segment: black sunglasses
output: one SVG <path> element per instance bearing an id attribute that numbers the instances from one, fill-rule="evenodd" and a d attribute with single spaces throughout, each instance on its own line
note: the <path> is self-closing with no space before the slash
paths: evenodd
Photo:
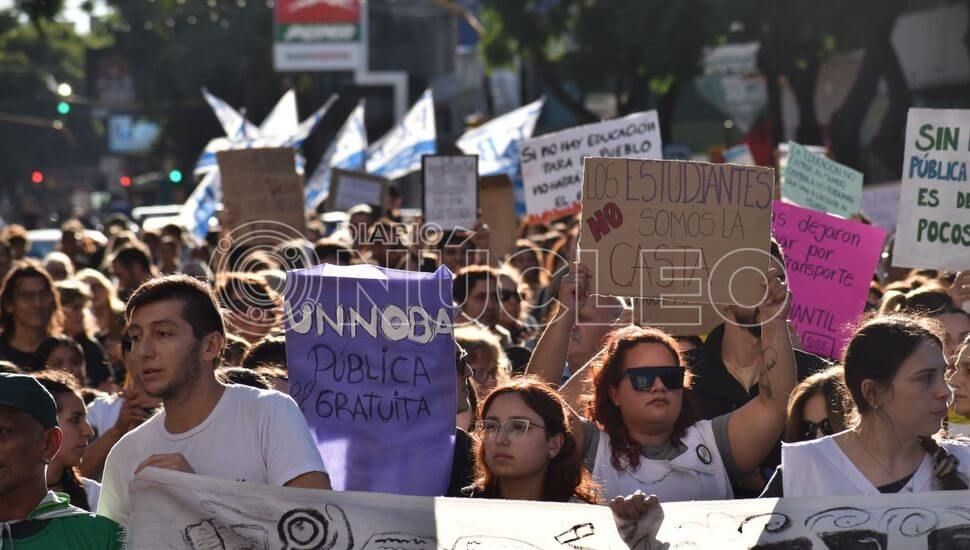
<path id="1" fill-rule="evenodd" d="M 822 436 L 832 435 L 834 430 L 828 418 L 826 418 L 817 423 L 806 421 L 801 421 L 801 432 L 807 440 L 813 440 L 817 438 L 819 430 L 822 434 Z"/>
<path id="2" fill-rule="evenodd" d="M 640 367 L 625 369 L 624 376 L 629 377 L 633 388 L 637 391 L 649 391 L 653 386 L 656 379 L 659 378 L 666 389 L 671 390 L 680 389 L 684 388 L 685 368 L 678 366 L 658 366 L 654 367 Z"/>

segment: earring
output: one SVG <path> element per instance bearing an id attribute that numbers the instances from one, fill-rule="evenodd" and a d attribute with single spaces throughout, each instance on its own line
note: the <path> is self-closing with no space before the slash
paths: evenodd
<path id="1" fill-rule="evenodd" d="M 52 460 L 53 459 L 47 458 L 45 457 L 43 460 L 44 464 L 48 465 L 51 464 Z"/>

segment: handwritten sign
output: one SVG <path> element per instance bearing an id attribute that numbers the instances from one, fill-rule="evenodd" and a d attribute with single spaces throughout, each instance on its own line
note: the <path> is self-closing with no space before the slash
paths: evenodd
<path id="1" fill-rule="evenodd" d="M 958 271 L 970 268 L 970 185 L 967 174 L 967 163 L 970 159 L 970 110 L 910 109 L 908 114 L 898 221 L 892 265 L 900 267 L 928 268 Z"/>
<path id="2" fill-rule="evenodd" d="M 594 293 L 623 296 L 664 298 L 677 301 L 757 306 L 763 299 L 762 281 L 769 264 L 770 222 L 774 171 L 769 168 L 695 162 L 622 159 L 588 158 L 585 163 L 579 260 L 592 268 Z"/>
<path id="3" fill-rule="evenodd" d="M 838 359 L 852 332 L 852 327 L 863 313 L 871 280 L 876 268 L 886 232 L 881 228 L 839 218 L 816 211 L 776 201 L 773 214 L 773 232 L 784 252 L 788 281 L 794 298 L 789 318 L 800 335 L 804 350 L 821 356 Z"/>
<path id="4" fill-rule="evenodd" d="M 863 190 L 861 210 L 869 217 L 875 225 L 891 231 L 896 228 L 898 218 L 899 202 L 901 190 L 901 182 L 886 183 L 866 186 Z"/>
<path id="5" fill-rule="evenodd" d="M 863 174 L 829 159 L 825 156 L 813 153 L 807 148 L 793 142 L 789 144 L 790 152 L 785 170 L 785 181 L 781 191 L 783 197 L 797 204 L 847 218 L 859 212 L 861 201 Z"/>
<path id="6" fill-rule="evenodd" d="M 235 229 L 244 226 L 247 232 L 258 231 L 263 227 L 259 222 L 273 222 L 287 225 L 302 234 L 306 230 L 303 206 L 303 178 L 296 172 L 294 150 L 290 148 L 264 148 L 220 151 L 216 154 L 221 176 L 223 202 L 227 217 Z"/>
<path id="7" fill-rule="evenodd" d="M 527 223 L 538 223 L 578 212 L 581 208 L 583 181 L 583 159 L 591 156 L 660 159 L 663 153 L 659 124 L 656 111 L 647 111 L 604 122 L 585 125 L 525 141 L 520 152 L 527 219 Z"/>
<path id="8" fill-rule="evenodd" d="M 683 303 L 666 300 L 650 299 L 634 299 L 633 318 L 635 324 L 658 328 L 674 336 L 696 336 L 708 334 L 716 327 L 725 321 L 725 317 L 718 310 L 717 306 L 707 303 Z"/>
<path id="9" fill-rule="evenodd" d="M 513 183 L 507 175 L 500 174 L 492 176 L 483 176 L 480 180 L 479 197 L 483 220 L 490 228 L 490 242 L 492 258 L 503 259 L 514 250 L 518 232 L 518 220 L 515 210 L 515 199 Z"/>
<path id="10" fill-rule="evenodd" d="M 328 264 L 286 273 L 286 350 L 291 394 L 304 413 L 336 490 L 357 490 L 433 496 L 444 494 L 451 467 L 455 429 L 456 401 L 451 273 L 443 266 L 434 273 L 407 272 L 367 265 L 337 266 Z"/>
<path id="11" fill-rule="evenodd" d="M 335 168 L 332 171 L 332 182 L 327 204 L 327 210 L 347 210 L 360 204 L 366 204 L 379 207 L 383 207 L 386 192 L 390 181 L 383 177 L 362 172 L 349 171 Z"/>
<path id="12" fill-rule="evenodd" d="M 609 507 L 588 504 L 469 498 L 436 498 L 383 494 L 300 489 L 239 482 L 148 467 L 131 482 L 131 520 L 127 530 L 127 548 L 185 548 L 193 550 L 289 549 L 358 550 L 516 550 L 592 548 L 599 550 L 647 550 L 646 541 L 637 542 L 653 525 L 638 523 L 628 545 L 621 538 Z M 392 463 L 395 449 L 389 446 L 380 458 Z"/>
<path id="13" fill-rule="evenodd" d="M 439 225 L 442 230 L 451 230 L 457 228 L 472 229 L 477 222 L 478 198 L 478 157 L 474 155 L 450 156 L 438 156 L 426 155 L 422 158 L 423 166 L 423 209 L 426 223 Z"/>

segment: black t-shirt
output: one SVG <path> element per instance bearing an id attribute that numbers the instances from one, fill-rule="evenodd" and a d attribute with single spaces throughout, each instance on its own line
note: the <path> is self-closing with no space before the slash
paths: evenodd
<path id="1" fill-rule="evenodd" d="M 101 383 L 110 378 L 113 378 L 113 370 L 108 364 L 106 352 L 102 346 L 95 340 L 88 338 L 86 335 L 82 334 L 75 338 L 75 339 L 81 346 L 84 353 L 87 378 L 89 383 L 92 387 L 96 387 Z"/>
<path id="2" fill-rule="evenodd" d="M 467 432 L 457 427 L 454 450 L 453 461 L 449 486 L 445 496 L 450 497 L 459 497 L 466 496 L 462 493 L 462 489 L 471 485 L 474 483 L 474 468 L 473 441 Z"/>
<path id="3" fill-rule="evenodd" d="M 24 371 L 28 371 L 33 370 L 33 352 L 25 352 L 17 349 L 11 346 L 6 336 L 0 337 L 0 359 L 11 362 Z"/>

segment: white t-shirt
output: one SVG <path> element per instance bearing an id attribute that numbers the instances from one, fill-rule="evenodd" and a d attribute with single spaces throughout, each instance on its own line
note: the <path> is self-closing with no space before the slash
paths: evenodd
<path id="1" fill-rule="evenodd" d="M 264 390 L 238 385 L 227 385 L 222 397 L 208 417 L 196 427 L 184 433 L 172 434 L 164 428 L 165 412 L 161 412 L 124 436 L 111 450 L 106 460 L 98 513 L 123 525 L 127 523 L 129 508 L 128 488 L 137 467 L 152 454 L 181 453 L 197 474 L 233 480 L 281 486 L 301 475 L 311 472 L 327 472 L 301 411 L 289 395 L 271 390 Z"/>
<path id="2" fill-rule="evenodd" d="M 87 418 L 95 432 L 95 437 L 99 437 L 112 428 L 119 418 L 124 400 L 117 393 L 96 398 L 87 407 Z"/>
<path id="3" fill-rule="evenodd" d="M 98 509 L 98 505 L 101 488 L 101 484 L 94 480 L 82 477 L 81 482 L 87 498 L 90 511 L 95 511 Z"/>

